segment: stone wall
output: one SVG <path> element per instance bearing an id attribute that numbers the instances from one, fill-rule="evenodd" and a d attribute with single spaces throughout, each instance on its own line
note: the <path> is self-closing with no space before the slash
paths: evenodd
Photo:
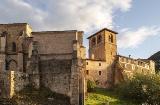
<path id="1" fill-rule="evenodd" d="M 34 38 L 34 41 L 37 41 L 37 50 L 39 53 L 40 54 L 45 54 L 60 53 L 60 54 L 63 53 L 72 53 L 73 51 L 73 40 L 76 40 L 77 38 L 77 34 L 76 36 L 77 31 L 54 31 L 52 32 L 34 32 L 32 33 Z"/>
<path id="2" fill-rule="evenodd" d="M 21 72 L 13 71 L 7 71 L 5 72 L 1 72 L 0 75 L 0 88 L 2 92 L 1 96 L 0 97 L 3 98 L 11 98 L 14 94 L 14 93 L 19 91 L 24 88 L 28 83 L 29 85 L 29 79 L 27 74 Z"/>
<path id="3" fill-rule="evenodd" d="M 102 32 L 101 32 L 96 35 L 95 35 L 89 39 L 89 58 L 92 59 L 97 59 L 106 60 L 105 49 L 104 51 L 105 47 L 105 34 L 103 30 Z M 99 44 L 97 41 L 97 40 L 99 36 L 100 34 L 102 38 L 102 40 Z M 95 45 L 93 45 L 93 39 L 95 39 Z"/>
<path id="4" fill-rule="evenodd" d="M 3 98 L 10 98 L 10 87 L 11 83 L 10 78 L 10 72 L 0 72 L 0 85 L 1 93 L 0 97 Z"/>
<path id="5" fill-rule="evenodd" d="M 155 64 L 151 62 L 151 63 L 150 65 L 150 61 L 146 60 L 136 59 L 136 60 L 132 58 L 128 57 L 126 57 L 118 55 L 117 57 L 119 58 L 117 59 L 123 69 L 123 73 L 124 71 L 127 76 L 132 76 L 133 72 L 146 73 L 154 73 L 152 69 L 154 69 L 152 65 Z"/>
<path id="6" fill-rule="evenodd" d="M 109 78 L 106 78 L 107 72 L 108 72 L 107 69 L 106 62 L 102 61 L 98 60 L 100 61 L 96 60 L 98 61 L 94 60 L 86 60 L 86 79 L 90 79 L 95 81 L 97 86 L 97 87 L 106 88 L 107 79 Z"/>
<path id="7" fill-rule="evenodd" d="M 43 85 L 48 88 L 55 92 L 67 95 L 69 95 L 70 90 L 69 85 L 70 87 L 71 70 L 71 66 L 72 62 L 71 60 L 58 60 L 54 59 L 52 60 L 48 60 L 40 61 L 40 73 L 41 79 L 40 77 L 41 81 L 42 85 Z"/>

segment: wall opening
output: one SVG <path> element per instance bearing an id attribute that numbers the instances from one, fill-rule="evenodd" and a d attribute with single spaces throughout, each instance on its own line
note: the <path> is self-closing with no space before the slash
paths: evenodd
<path id="1" fill-rule="evenodd" d="M 97 43 L 101 43 L 102 41 L 102 36 L 100 34 L 97 39 Z"/>
<path id="2" fill-rule="evenodd" d="M 14 41 L 12 44 L 12 52 L 16 52 L 16 45 Z"/>
<path id="3" fill-rule="evenodd" d="M 96 38 L 93 38 L 91 44 L 93 48 L 96 44 Z"/>

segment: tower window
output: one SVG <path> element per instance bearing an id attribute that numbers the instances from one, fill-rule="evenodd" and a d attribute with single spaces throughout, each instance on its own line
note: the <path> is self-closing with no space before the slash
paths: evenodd
<path id="1" fill-rule="evenodd" d="M 93 48 L 96 44 L 96 38 L 93 38 L 92 41 L 92 46 Z"/>
<path id="2" fill-rule="evenodd" d="M 101 66 L 101 63 L 99 63 L 99 66 Z"/>
<path id="3" fill-rule="evenodd" d="M 16 45 L 14 41 L 12 44 L 12 52 L 16 52 Z"/>
<path id="4" fill-rule="evenodd" d="M 89 75 L 89 70 L 86 70 L 86 74 Z"/>
<path id="5" fill-rule="evenodd" d="M 111 41 L 113 44 L 113 35 L 111 35 Z"/>
<path id="6" fill-rule="evenodd" d="M 113 43 L 113 35 L 110 35 L 109 38 L 109 42 Z"/>
<path id="7" fill-rule="evenodd" d="M 101 71 L 99 71 L 99 75 L 101 75 Z"/>
<path id="8" fill-rule="evenodd" d="M 97 39 L 97 43 L 101 43 L 102 41 L 102 36 L 100 34 Z"/>

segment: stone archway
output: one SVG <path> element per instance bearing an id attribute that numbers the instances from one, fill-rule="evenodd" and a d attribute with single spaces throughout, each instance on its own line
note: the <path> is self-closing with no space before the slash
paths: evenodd
<path id="1" fill-rule="evenodd" d="M 18 70 L 17 69 L 17 62 L 14 60 L 10 60 L 8 63 L 8 69 L 14 71 Z"/>

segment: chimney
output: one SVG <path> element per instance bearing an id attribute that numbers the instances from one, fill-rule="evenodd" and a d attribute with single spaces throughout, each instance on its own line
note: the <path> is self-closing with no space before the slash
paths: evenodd
<path id="1" fill-rule="evenodd" d="M 129 59 L 131 56 L 132 55 L 129 55 Z"/>

